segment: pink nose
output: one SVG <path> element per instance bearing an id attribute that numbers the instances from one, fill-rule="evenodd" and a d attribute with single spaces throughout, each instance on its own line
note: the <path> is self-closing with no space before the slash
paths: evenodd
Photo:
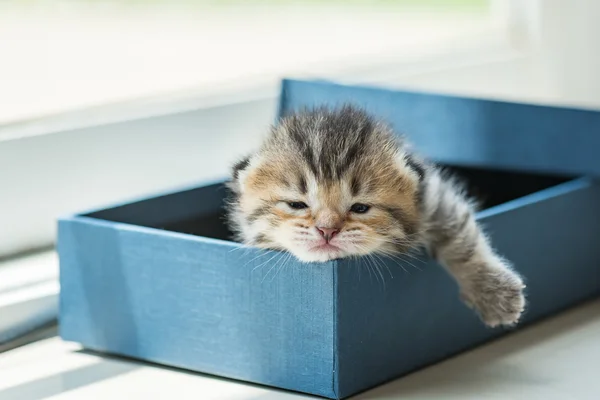
<path id="1" fill-rule="evenodd" d="M 339 229 L 335 228 L 329 228 L 317 227 L 317 229 L 322 237 L 328 242 L 338 233 L 339 233 Z"/>

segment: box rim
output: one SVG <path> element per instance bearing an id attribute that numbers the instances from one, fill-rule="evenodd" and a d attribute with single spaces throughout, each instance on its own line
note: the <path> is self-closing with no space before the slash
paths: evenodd
<path id="1" fill-rule="evenodd" d="M 249 247 L 241 243 L 214 238 L 160 229 L 127 223 L 121 222 L 109 221 L 98 218 L 75 214 L 71 216 L 66 216 L 58 218 L 59 224 L 66 223 L 82 223 L 114 229 L 118 229 L 148 234 L 165 236 L 197 242 L 217 244 L 235 248 L 240 248 Z"/>
<path id="2" fill-rule="evenodd" d="M 523 196 L 517 198 L 477 212 L 476 217 L 479 220 L 520 208 L 521 208 L 546 200 L 553 198 L 578 190 L 588 187 L 594 184 L 593 180 L 587 177 L 579 177 Z"/>
<path id="3" fill-rule="evenodd" d="M 441 97 L 449 99 L 458 98 L 469 100 L 491 102 L 512 105 L 524 105 L 561 110 L 584 111 L 593 112 L 600 112 L 600 108 L 594 108 L 590 106 L 575 106 L 571 104 L 560 105 L 547 103 L 508 100 L 499 98 L 479 97 L 467 94 L 439 92 L 417 88 L 398 86 L 391 87 L 375 83 L 364 84 L 353 82 L 346 82 L 334 79 L 313 79 L 293 78 L 289 77 L 281 80 L 280 88 L 282 93 L 288 84 L 300 83 L 307 84 L 321 84 L 341 86 L 349 88 L 373 89 L 390 93 L 396 93 L 400 92 Z M 285 101 L 284 96 L 280 96 L 280 100 L 278 103 L 277 116 L 280 117 Z"/>
<path id="4" fill-rule="evenodd" d="M 190 183 L 173 187 L 163 190 L 154 190 L 141 195 L 129 197 L 126 199 L 101 206 L 81 210 L 70 213 L 65 213 L 58 217 L 58 219 L 67 219 L 79 216 L 80 217 L 86 217 L 86 215 L 95 213 L 118 207 L 126 206 L 145 201 L 189 191 L 197 190 L 201 188 L 215 185 L 224 184 L 231 179 L 224 177 L 219 178 L 204 180 L 194 183 Z"/>

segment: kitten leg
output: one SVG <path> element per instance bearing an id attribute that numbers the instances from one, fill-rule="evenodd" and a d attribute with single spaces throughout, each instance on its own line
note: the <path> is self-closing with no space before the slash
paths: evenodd
<path id="1" fill-rule="evenodd" d="M 487 325 L 493 327 L 499 325 L 512 325 L 518 322 L 525 305 L 523 290 L 525 286 L 518 274 L 514 272 L 508 262 L 495 253 L 474 217 L 474 208 L 456 184 L 450 180 L 443 179 L 438 171 L 430 171 L 428 178 L 424 183 L 423 203 L 425 222 L 425 239 L 433 254 L 457 281 L 461 291 L 461 297 L 465 303 L 476 311 Z"/>

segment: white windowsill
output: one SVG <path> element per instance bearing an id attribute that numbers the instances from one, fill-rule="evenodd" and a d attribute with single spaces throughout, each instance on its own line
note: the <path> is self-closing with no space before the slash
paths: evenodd
<path id="1" fill-rule="evenodd" d="M 58 295 L 59 291 L 58 274 L 58 262 L 56 254 L 52 249 L 44 252 L 19 257 L 0 262 L 0 345 L 48 324 L 56 318 L 58 313 Z"/>
<path id="2" fill-rule="evenodd" d="M 523 330 L 354 397 L 355 400 L 434 399 L 493 399 L 596 400 L 600 389 L 600 382 L 597 378 L 600 363 L 600 299 L 568 311 Z M 314 399 L 314 397 L 143 363 L 86 352 L 78 345 L 53 338 L 25 346 L 0 355 L 0 398 L 6 400 L 51 398 L 55 400 L 144 399 L 276 400 Z"/>

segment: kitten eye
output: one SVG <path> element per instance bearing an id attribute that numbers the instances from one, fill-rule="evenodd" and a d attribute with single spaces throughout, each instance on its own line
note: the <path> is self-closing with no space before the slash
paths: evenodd
<path id="1" fill-rule="evenodd" d="M 351 212 L 360 214 L 365 213 L 370 209 L 370 206 L 363 204 L 357 203 L 353 205 L 352 205 L 350 209 Z"/>
<path id="2" fill-rule="evenodd" d="M 288 206 L 293 209 L 298 210 L 304 209 L 308 207 L 308 206 L 306 203 L 302 202 L 287 202 Z"/>

